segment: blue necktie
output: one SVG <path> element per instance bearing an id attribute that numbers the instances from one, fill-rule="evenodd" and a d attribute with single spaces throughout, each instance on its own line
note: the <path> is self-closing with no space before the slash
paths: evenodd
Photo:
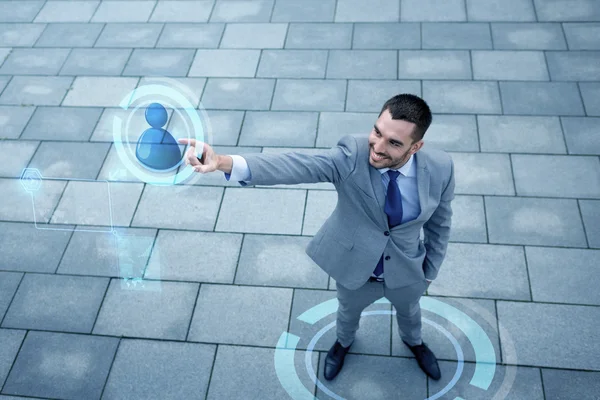
<path id="1" fill-rule="evenodd" d="M 391 228 L 400 224 L 402 219 L 403 213 L 400 190 L 396 180 L 399 174 L 398 171 L 389 170 L 388 173 L 390 180 L 387 190 L 386 200 L 384 210 L 388 217 L 389 226 Z M 383 253 L 373 273 L 377 276 L 383 274 Z"/>

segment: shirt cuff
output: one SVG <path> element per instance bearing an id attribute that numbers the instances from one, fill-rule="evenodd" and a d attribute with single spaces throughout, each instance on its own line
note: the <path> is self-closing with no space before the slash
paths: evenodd
<path id="1" fill-rule="evenodd" d="M 227 181 L 234 180 L 232 181 L 237 181 L 243 186 L 247 185 L 246 181 L 249 181 L 251 178 L 249 168 L 246 161 L 242 156 L 236 155 L 228 155 L 233 159 L 232 165 L 232 169 L 231 174 L 225 173 L 225 177 Z"/>

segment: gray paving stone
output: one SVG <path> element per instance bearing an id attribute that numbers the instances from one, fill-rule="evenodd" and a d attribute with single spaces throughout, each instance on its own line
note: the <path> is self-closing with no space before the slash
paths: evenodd
<path id="1" fill-rule="evenodd" d="M 303 190 L 260 189 L 244 188 L 227 188 L 223 201 L 215 229 L 219 231 L 276 234 L 300 234 L 306 194 Z M 264 207 L 265 202 L 270 204 L 269 208 Z"/>
<path id="2" fill-rule="evenodd" d="M 425 145 L 441 149 L 445 151 L 456 151 L 479 152 L 479 146 L 476 121 L 474 115 L 435 115 L 432 122 L 423 140 Z"/>
<path id="3" fill-rule="evenodd" d="M 542 369 L 542 375 L 544 386 L 544 390 L 547 400 L 555 400 L 571 398 L 575 398 L 583 400 L 593 400 L 596 394 L 600 392 L 600 373 L 596 372 L 586 371 L 555 370 L 551 369 Z"/>
<path id="4" fill-rule="evenodd" d="M 59 105 L 67 92 L 71 86 L 73 79 L 72 77 L 47 77 L 25 76 L 14 76 L 0 97 L 0 104 L 11 105 Z"/>
<path id="5" fill-rule="evenodd" d="M 3 63 L 11 52 L 13 50 L 10 48 L 0 48 L 0 66 Z M 6 77 L 3 77 L 3 78 L 7 84 L 8 81 Z M 4 88 L 5 84 L 1 87 Z"/>
<path id="6" fill-rule="evenodd" d="M 26 167 L 38 146 L 40 142 L 32 141 L 22 141 L 2 140 L 0 143 L 0 158 L 4 161 L 0 166 L 0 176 L 16 178 L 20 177 L 25 167 Z"/>
<path id="7" fill-rule="evenodd" d="M 260 64 L 256 73 L 256 77 L 273 78 L 325 78 L 326 67 L 328 60 L 328 52 L 324 50 L 263 50 L 260 59 Z"/>
<path id="8" fill-rule="evenodd" d="M 569 199 L 527 198 L 511 197 L 486 197 L 485 200 L 489 239 L 490 243 L 554 246 L 586 247 L 585 235 L 576 201 Z"/>
<path id="9" fill-rule="evenodd" d="M 223 188 L 217 188 L 186 186 L 177 186 L 171 187 L 154 185 L 146 186 L 132 222 L 132 226 L 180 229 L 213 230 L 223 194 Z M 180 218 L 182 212 L 195 216 L 192 218 Z M 168 209 L 163 206 L 169 204 Z M 195 199 L 191 203 L 190 199 Z"/>
<path id="10" fill-rule="evenodd" d="M 336 5 L 336 0 L 305 0 L 301 2 L 282 0 L 276 0 L 271 20 L 273 22 L 333 22 Z"/>
<path id="11" fill-rule="evenodd" d="M 559 52 L 549 51 L 546 55 L 551 78 L 556 81 L 596 81 L 600 80 L 600 51 L 570 51 L 566 52 L 562 51 Z"/>
<path id="12" fill-rule="evenodd" d="M 404 51 L 400 50 L 398 59 L 399 61 L 399 68 L 398 77 L 401 79 L 471 79 L 472 75 L 471 68 L 471 61 L 469 52 L 465 51 L 449 51 L 444 50 L 432 51 L 422 51 L 418 50 L 410 51 Z"/>
<path id="13" fill-rule="evenodd" d="M 452 221 L 452 228 L 450 234 L 450 241 L 457 242 L 472 242 L 487 243 L 487 234 L 484 205 L 482 196 L 469 196 L 457 195 L 452 203 L 453 216 Z"/>
<path id="14" fill-rule="evenodd" d="M 600 162 L 597 157 L 574 156 L 524 155 L 512 154 L 512 161 L 517 194 L 521 196 L 535 196 L 577 198 L 600 198 Z"/>
<path id="15" fill-rule="evenodd" d="M 0 77 L 0 95 L 4 89 L 8 84 L 11 78 L 10 76 L 4 76 Z M 0 57 L 1 59 L 1 55 Z M 1 62 L 0 64 L 1 66 Z"/>
<path id="16" fill-rule="evenodd" d="M 343 80 L 302 80 L 280 79 L 276 83 L 271 110 L 294 111 L 343 111 L 346 92 L 346 82 Z"/>
<path id="17" fill-rule="evenodd" d="M 362 112 L 375 112 L 379 114 L 384 103 L 390 98 L 401 93 L 409 93 L 421 96 L 421 85 L 419 81 L 413 80 L 405 80 L 401 81 L 395 80 L 352 80 L 348 82 L 348 91 L 345 111 Z M 339 111 L 337 110 L 326 110 L 329 111 Z"/>
<path id="18" fill-rule="evenodd" d="M 99 119 L 102 112 L 102 108 L 82 108 L 60 107 L 38 107 L 32 117 L 29 123 L 21 136 L 22 139 L 55 140 L 74 140 L 87 141 L 90 137 Z"/>
<path id="19" fill-rule="evenodd" d="M 132 49 L 98 49 L 88 48 L 86 49 L 73 49 L 60 71 L 60 75 L 70 75 L 113 76 L 121 75 L 125 66 L 131 55 Z"/>
<path id="20" fill-rule="evenodd" d="M 353 24 L 347 23 L 290 23 L 285 44 L 285 48 L 294 49 L 309 49 L 313 50 L 320 49 L 350 49 L 352 45 L 352 38 Z"/>
<path id="21" fill-rule="evenodd" d="M 470 81 L 423 81 L 423 96 L 427 101 L 433 113 L 492 114 L 501 114 L 501 109 L 500 96 L 497 83 L 493 82 L 480 81 L 476 82 Z"/>
<path id="22" fill-rule="evenodd" d="M 114 142 L 113 127 L 114 119 L 119 118 L 123 121 L 129 121 L 128 131 L 137 132 L 141 134 L 144 130 L 148 128 L 148 124 L 144 116 L 144 112 L 133 112 L 119 108 L 105 108 L 94 130 L 94 132 L 90 139 L 90 141 Z"/>
<path id="23" fill-rule="evenodd" d="M 560 23 L 525 23 L 491 23 L 493 43 L 495 49 L 514 50 L 566 50 L 567 48 Z"/>
<path id="24" fill-rule="evenodd" d="M 354 31 L 352 47 L 355 49 L 419 49 L 421 44 L 420 24 L 416 23 L 405 22 L 400 24 L 396 23 L 358 23 L 354 24 Z"/>
<path id="25" fill-rule="evenodd" d="M 149 281 L 144 281 L 144 288 L 135 290 L 123 286 L 119 279 L 112 279 L 93 330 L 94 335 L 109 335 L 172 340 L 185 340 L 198 291 L 198 283 L 193 283 Z"/>
<path id="26" fill-rule="evenodd" d="M 465 5 L 464 0 L 401 0 L 401 6 L 400 19 L 402 22 L 407 21 L 431 21 L 466 21 Z"/>
<path id="27" fill-rule="evenodd" d="M 4 106 L 0 106 L 0 138 L 5 139 L 15 139 L 19 137 L 32 115 L 35 109 L 34 107 Z"/>
<path id="28" fill-rule="evenodd" d="M 480 142 L 482 152 L 498 152 L 515 153 L 519 152 L 532 153 L 566 153 L 566 149 L 559 118 L 552 116 L 545 117 L 535 116 L 477 116 Z M 524 135 L 528 136 L 527 141 L 523 140 Z"/>
<path id="29" fill-rule="evenodd" d="M 88 225 L 111 226 L 111 220 L 113 226 L 129 226 L 134 211 L 143 188 L 143 184 L 127 183 L 87 182 L 76 182 L 70 181 L 52 218 L 51 223 L 71 223 L 81 225 Z"/>
<path id="30" fill-rule="evenodd" d="M 141 77 L 138 88 L 148 85 L 166 85 L 184 95 L 192 106 L 200 108 L 200 112 L 203 107 L 201 107 L 200 100 L 206 85 L 207 78 L 188 77 Z M 181 112 L 187 108 L 183 105 L 179 105 L 175 104 L 173 108 Z M 162 97 L 166 103 L 170 103 L 173 101 L 163 96 Z"/>
<path id="31" fill-rule="evenodd" d="M 111 182 L 132 182 L 137 183 L 143 181 L 135 175 L 132 171 L 125 167 L 117 151 L 116 147 L 112 145 L 99 173 L 96 180 L 105 180 Z M 168 176 L 172 177 L 171 183 L 174 183 L 175 179 L 176 170 L 166 173 L 156 174 L 163 178 Z"/>
<path id="32" fill-rule="evenodd" d="M 523 115 L 547 115 L 551 116 L 560 115 L 583 115 L 584 113 L 582 102 L 576 84 L 571 82 L 501 82 L 499 83 L 504 113 L 508 114 Z"/>
<path id="33" fill-rule="evenodd" d="M 318 132 L 316 143 L 316 147 L 325 147 L 327 148 L 336 146 L 337 142 L 344 136 L 348 134 L 356 134 L 361 133 L 368 134 L 373 128 L 374 124 L 378 117 L 378 113 L 361 113 L 339 112 L 322 112 L 319 117 Z M 382 102 L 379 108 L 384 104 Z"/>
<path id="34" fill-rule="evenodd" d="M 600 36 L 600 23 L 565 23 L 563 26 L 567 42 L 570 50 L 600 50 L 600 40 L 598 39 Z"/>
<path id="35" fill-rule="evenodd" d="M 36 0 L 35 1 L 25 0 L 12 0 L 10 1 L 6 1 L 0 2 L 0 22 L 32 22 L 35 17 L 45 2 Z"/>
<path id="36" fill-rule="evenodd" d="M 310 190 L 308 194 L 302 235 L 315 235 L 334 210 L 337 204 L 338 196 L 337 191 L 320 191 Z"/>
<path id="37" fill-rule="evenodd" d="M 193 63 L 189 71 L 189 76 L 222 77 L 253 77 L 255 76 L 261 52 L 260 50 L 242 50 L 214 49 L 206 50 L 200 49 L 196 51 Z"/>
<path id="38" fill-rule="evenodd" d="M 466 0 L 467 15 L 469 21 L 513 21 L 517 22 L 536 21 L 536 16 L 532 0 Z"/>
<path id="39" fill-rule="evenodd" d="M 155 23 L 107 23 L 95 45 L 97 47 L 122 47 L 129 48 L 134 47 L 138 48 L 145 47 L 154 47 L 163 28 L 163 24 Z"/>
<path id="40" fill-rule="evenodd" d="M 289 317 L 292 295 L 292 289 L 202 284 L 200 290 L 190 328 L 188 340 L 192 341 L 211 342 L 226 344 L 253 345 L 274 347 L 277 343 L 280 335 L 286 330 Z"/>
<path id="41" fill-rule="evenodd" d="M 26 331 L 0 329 L 0 385 L 3 385 L 16 357 L 24 337 L 25 337 Z M 0 396 L 1 398 L 5 396 Z"/>
<path id="42" fill-rule="evenodd" d="M 589 247 L 600 248 L 600 201 L 596 200 L 580 200 L 579 202 L 582 216 L 587 234 Z"/>
<path id="43" fill-rule="evenodd" d="M 321 269 L 306 255 L 305 249 L 311 238 L 301 237 L 289 237 L 277 235 L 245 235 L 237 270 L 235 277 L 235 284 L 263 286 L 274 286 L 297 287 L 321 289 L 326 289 L 328 284 L 328 275 Z"/>
<path id="44" fill-rule="evenodd" d="M 99 5 L 99 1 L 48 1 L 44 6 L 33 22 L 89 22 L 92 16 Z"/>
<path id="45" fill-rule="evenodd" d="M 109 148 L 109 144 L 101 143 L 67 142 L 42 142 L 28 167 L 38 169 L 43 177 L 54 178 L 66 178 L 95 179 L 101 167 Z"/>
<path id="46" fill-rule="evenodd" d="M 531 300 L 524 252 L 521 246 L 504 246 L 481 244 L 472 244 L 450 243 L 444 262 L 438 276 L 428 289 L 428 294 L 459 297 L 470 297 L 512 300 Z M 512 283 L 506 286 L 507 281 Z"/>
<path id="47" fill-rule="evenodd" d="M 23 274 L 14 272 L 0 272 L 0 322 L 4 317 L 6 312 L 21 281 Z M 0 379 L 0 384 L 2 383 L 2 379 Z M 2 376 L 1 372 L 0 376 Z"/>
<path id="48" fill-rule="evenodd" d="M 239 142 L 239 145 L 250 146 L 268 146 L 309 147 L 314 146 L 317 127 L 318 117 L 318 113 L 314 112 L 272 112 L 248 111 L 246 115 Z"/>
<path id="49" fill-rule="evenodd" d="M 30 193 L 25 191 L 21 184 L 19 179 L 0 179 L 0 188 L 3 194 L 3 202 L 0 211 L 0 220 L 13 221 L 22 221 L 44 223 L 48 222 L 66 184 L 64 181 L 52 181 L 43 179 L 39 190 L 33 193 L 33 201 Z"/>
<path id="50" fill-rule="evenodd" d="M 0 46 L 5 47 L 29 47 L 34 45 L 44 30 L 46 26 L 45 24 L 14 23 L 13 23 L 0 23 Z"/>
<path id="51" fill-rule="evenodd" d="M 196 23 L 207 22 L 214 5 L 214 0 L 196 0 L 194 1 L 158 1 L 156 6 L 149 20 L 151 22 L 183 22 Z"/>
<path id="52" fill-rule="evenodd" d="M 148 0 L 132 1 L 122 0 L 120 1 L 102 1 L 96 10 L 90 22 L 103 22 L 107 23 L 124 22 L 147 22 L 157 2 Z"/>
<path id="53" fill-rule="evenodd" d="M 92 47 L 99 36 L 104 24 L 78 23 L 49 23 L 39 39 L 35 44 L 35 47 L 57 47 L 58 44 L 62 47 Z"/>
<path id="54" fill-rule="evenodd" d="M 597 21 L 600 17 L 600 4 L 593 0 L 534 0 L 539 21 Z"/>
<path id="55" fill-rule="evenodd" d="M 132 399 L 167 398 L 204 399 L 208 388 L 216 347 L 212 345 L 125 339 L 121 342 L 103 394 L 103 398 L 118 399 Z M 145 368 L 138 368 L 141 364 Z"/>
<path id="56" fill-rule="evenodd" d="M 222 35 L 225 28 L 225 24 L 213 23 L 208 24 L 196 23 L 181 24 L 177 23 L 166 23 L 156 46 L 158 48 L 168 47 L 185 48 L 217 48 L 219 44 Z"/>
<path id="57" fill-rule="evenodd" d="M 3 250 L 2 254 L 3 258 L 0 265 L 0 269 L 14 271 L 54 273 L 62 256 L 71 235 L 72 227 L 65 226 L 59 227 L 65 230 L 46 230 L 36 229 L 33 224 L 1 222 L 0 239 L 0 244 Z M 35 243 L 35 246 L 24 247 L 23 243 Z M 52 228 L 59 228 L 54 226 L 49 226 Z M 43 258 L 44 262 L 40 262 Z"/>
<path id="58" fill-rule="evenodd" d="M 135 49 L 124 70 L 122 75 L 132 75 L 139 76 L 143 75 L 160 76 L 187 76 L 190 67 L 194 58 L 194 51 L 191 49 Z"/>
<path id="59" fill-rule="evenodd" d="M 154 247 L 157 251 L 153 252 L 147 267 L 145 278 L 152 279 L 159 279 L 219 283 L 233 283 L 236 268 L 242 242 L 242 236 L 238 234 L 172 231 L 160 230 Z M 188 252 L 181 252 L 181 243 L 185 243 L 192 250 Z M 227 246 L 222 245 L 227 242 Z"/>
<path id="60" fill-rule="evenodd" d="M 507 348 L 502 346 L 503 356 L 503 361 L 511 364 L 517 362 L 522 365 L 576 369 L 600 370 L 600 360 L 594 356 L 600 349 L 600 343 L 594 340 L 597 330 L 597 322 L 600 317 L 600 307 L 547 304 L 526 302 L 515 302 L 497 301 L 499 323 L 506 329 L 501 331 L 501 342 L 505 343 L 509 334 L 514 346 L 513 356 L 507 357 Z M 531 327 L 546 327 L 551 325 L 554 329 L 546 329 L 543 337 L 539 335 L 539 330 Z M 552 347 L 552 351 L 547 350 Z"/>
<path id="61" fill-rule="evenodd" d="M 600 83 L 581 82 L 579 85 L 585 108 L 587 116 L 600 116 Z"/>
<path id="62" fill-rule="evenodd" d="M 258 49 L 283 48 L 284 42 L 286 35 L 288 24 L 282 23 L 234 23 L 227 24 L 220 45 L 221 48 L 241 48 Z M 233 1 L 227 1 L 220 4 L 228 4 Z"/>
<path id="63" fill-rule="evenodd" d="M 3 394 L 15 394 L 24 396 L 99 399 L 120 339 L 106 337 L 46 332 L 37 332 L 33 331 L 28 333 L 3 390 Z"/>
<path id="64" fill-rule="evenodd" d="M 108 284 L 108 279 L 104 278 L 61 276 L 43 274 L 26 274 L 2 323 L 3 328 L 14 328 L 86 333 L 91 332 L 98 311 Z"/>
<path id="65" fill-rule="evenodd" d="M 308 396 L 308 393 L 314 393 L 315 384 L 307 374 L 305 360 L 306 352 L 300 351 L 292 353 L 292 350 L 279 350 L 283 357 L 293 358 L 293 364 L 297 377 L 288 378 L 301 381 L 301 389 L 293 389 L 289 392 L 285 391 L 281 380 L 282 376 L 277 373 L 274 362 L 275 350 L 269 349 L 234 346 L 219 346 L 207 398 L 211 400 L 220 399 L 232 399 L 242 393 L 248 398 L 281 399 L 292 396 Z M 313 353 L 311 359 L 312 369 L 316 372 L 318 365 L 318 353 Z M 288 385 L 287 377 L 283 377 Z"/>
<path id="66" fill-rule="evenodd" d="M 503 80 L 540 81 L 549 80 L 548 70 L 543 52 L 523 51 L 472 51 L 474 79 L 483 80 Z"/>
<path id="67" fill-rule="evenodd" d="M 398 22 L 400 14 L 400 3 L 396 0 L 372 0 L 367 3 L 360 0 L 338 0 L 335 16 L 335 22 Z"/>
<path id="68" fill-rule="evenodd" d="M 207 83 L 203 94 L 202 101 L 203 106 L 208 109 L 247 110 L 265 110 L 269 109 L 275 85 L 275 80 L 271 79 L 232 79 L 210 78 Z"/>
<path id="69" fill-rule="evenodd" d="M 70 90 L 62 103 L 63 106 L 85 106 L 118 107 L 121 102 L 137 85 L 138 78 L 128 77 L 76 77 Z"/>
<path id="70" fill-rule="evenodd" d="M 326 77 L 332 79 L 395 79 L 397 76 L 398 63 L 396 51 L 386 50 L 331 50 L 327 66 L 327 73 Z"/>
<path id="71" fill-rule="evenodd" d="M 0 74 L 15 75 L 56 75 L 66 59 L 70 51 L 69 49 L 18 49 L 13 49 L 11 53 L 0 69 Z"/>
<path id="72" fill-rule="evenodd" d="M 422 24 L 422 49 L 492 49 L 492 44 L 489 24 L 485 23 L 446 23 L 448 22 L 428 23 L 426 22 Z"/>
<path id="73" fill-rule="evenodd" d="M 269 22 L 274 3 L 274 0 L 258 0 L 254 1 L 250 0 L 231 0 L 223 1 L 219 0 L 215 4 L 210 21 L 213 22 Z"/>

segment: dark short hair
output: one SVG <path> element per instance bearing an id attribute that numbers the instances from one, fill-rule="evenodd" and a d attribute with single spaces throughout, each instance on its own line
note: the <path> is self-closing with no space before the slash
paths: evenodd
<path id="1" fill-rule="evenodd" d="M 414 123 L 416 126 L 412 134 L 413 142 L 416 142 L 422 139 L 426 131 L 429 127 L 432 121 L 432 115 L 429 107 L 423 99 L 413 94 L 399 94 L 387 100 L 383 106 L 379 116 L 388 108 L 393 120 L 403 120 Z"/>

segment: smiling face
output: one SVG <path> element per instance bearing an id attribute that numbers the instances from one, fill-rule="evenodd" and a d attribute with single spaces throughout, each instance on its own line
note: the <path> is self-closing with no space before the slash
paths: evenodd
<path id="1" fill-rule="evenodd" d="M 370 150 L 369 161 L 370 165 L 377 169 L 384 168 L 398 169 L 405 164 L 412 154 L 416 153 L 423 146 L 423 141 L 419 140 L 413 143 L 413 139 L 412 135 L 416 127 L 414 123 L 398 119 L 393 119 L 391 114 L 387 108 L 377 120 L 369 137 L 369 142 Z"/>

